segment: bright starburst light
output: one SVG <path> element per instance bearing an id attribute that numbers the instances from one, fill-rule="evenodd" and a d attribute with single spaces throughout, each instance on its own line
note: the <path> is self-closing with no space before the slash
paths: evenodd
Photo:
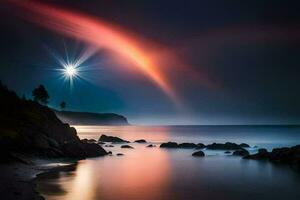
<path id="1" fill-rule="evenodd" d="M 75 65 L 71 64 L 66 65 L 68 66 L 64 66 L 65 68 L 65 72 L 64 70 L 65 75 L 69 77 L 73 77 L 77 75 L 78 73 Z"/>
<path id="2" fill-rule="evenodd" d="M 84 48 L 80 50 L 73 48 L 73 52 L 69 53 L 67 49 L 65 44 L 64 43 L 65 51 L 65 57 L 62 56 L 56 52 L 48 48 L 49 49 L 47 49 L 50 53 L 55 59 L 59 65 L 59 68 L 55 68 L 54 70 L 59 72 L 60 78 L 62 78 L 65 83 L 69 83 L 70 89 L 72 89 L 74 84 L 74 80 L 78 81 L 82 80 L 90 82 L 86 77 L 87 73 L 84 73 L 91 70 L 97 70 L 102 69 L 97 65 L 102 65 L 99 63 L 91 63 L 87 64 L 88 59 L 92 57 L 96 52 L 96 49 L 91 47 L 85 48 Z"/>

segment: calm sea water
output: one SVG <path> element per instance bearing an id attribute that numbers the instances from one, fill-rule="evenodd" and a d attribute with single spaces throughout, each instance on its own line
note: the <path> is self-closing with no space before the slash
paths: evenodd
<path id="1" fill-rule="evenodd" d="M 161 200 L 232 199 L 236 200 L 255 199 L 300 199 L 300 174 L 283 165 L 277 165 L 264 161 L 245 160 L 235 156 L 225 155 L 223 151 L 204 151 L 207 157 L 197 158 L 191 156 L 194 150 L 188 149 L 173 149 L 145 148 L 149 143 L 158 144 L 168 141 L 203 143 L 208 144 L 214 142 L 228 142 L 247 143 L 252 146 L 248 150 L 252 153 L 256 152 L 257 148 L 264 147 L 270 150 L 275 147 L 292 146 L 300 143 L 300 127 L 288 127 L 270 126 L 266 127 L 248 126 L 153 126 L 146 127 L 137 126 L 75 126 L 81 138 L 90 138 L 98 139 L 101 134 L 113 135 L 128 140 L 147 139 L 148 144 L 142 144 L 130 143 L 135 149 L 121 149 L 117 143 L 112 147 L 103 147 L 113 152 L 114 156 L 109 156 L 79 161 L 74 171 L 66 172 L 60 172 L 53 176 L 38 180 L 38 189 L 47 199 L 70 200 L 117 200 L 121 199 L 136 200 L 150 200 L 157 199 Z M 116 153 L 123 153 L 125 156 L 115 156 Z"/>

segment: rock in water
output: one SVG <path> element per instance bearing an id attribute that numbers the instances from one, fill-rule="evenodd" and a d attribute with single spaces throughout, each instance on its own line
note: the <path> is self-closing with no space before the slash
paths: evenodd
<path id="1" fill-rule="evenodd" d="M 288 148 L 289 147 L 280 148 L 276 148 L 271 151 L 273 152 L 267 152 L 267 150 L 265 149 L 259 149 L 258 153 L 253 155 L 250 155 L 243 158 L 250 159 L 258 159 L 260 160 L 265 159 L 273 162 L 287 164 L 291 165 L 294 168 L 298 170 L 300 170 L 300 145 L 299 145 Z"/>
<path id="2" fill-rule="evenodd" d="M 103 147 L 114 147 L 114 145 L 106 145 Z"/>
<path id="3" fill-rule="evenodd" d="M 192 156 L 197 157 L 204 157 L 205 155 L 203 151 L 197 151 L 193 153 Z"/>
<path id="4" fill-rule="evenodd" d="M 125 148 L 134 149 L 132 146 L 128 145 L 122 145 L 121 148 Z"/>
<path id="5" fill-rule="evenodd" d="M 73 141 L 71 142 L 67 142 L 62 145 L 62 151 L 65 155 L 66 157 L 75 158 L 79 158 L 79 159 L 83 158 L 92 157 L 103 156 L 108 154 L 100 145 L 93 143 Z"/>
<path id="6" fill-rule="evenodd" d="M 216 150 L 234 150 L 243 149 L 241 148 L 248 146 L 246 147 L 250 146 L 244 143 L 240 144 L 242 145 L 235 144 L 237 143 L 226 142 L 225 144 L 221 143 L 213 143 L 206 146 L 207 149 Z"/>
<path id="7" fill-rule="evenodd" d="M 96 143 L 98 142 L 94 139 L 82 139 L 81 141 L 85 143 Z"/>
<path id="8" fill-rule="evenodd" d="M 192 143 L 182 143 L 178 145 L 178 148 L 197 148 L 198 146 L 196 144 Z"/>
<path id="9" fill-rule="evenodd" d="M 136 140 L 133 142 L 138 143 L 147 143 L 147 141 L 143 139 L 139 139 L 141 140 Z"/>
<path id="10" fill-rule="evenodd" d="M 249 148 L 251 146 L 245 143 L 241 143 L 239 146 L 243 148 Z"/>
<path id="11" fill-rule="evenodd" d="M 120 153 L 115 154 L 118 156 L 124 156 L 124 154 Z"/>
<path id="12" fill-rule="evenodd" d="M 206 147 L 207 146 L 202 143 L 198 143 L 196 149 L 202 149 Z"/>
<path id="13" fill-rule="evenodd" d="M 267 154 L 268 153 L 267 149 L 263 148 L 259 148 L 261 149 L 258 149 L 258 153 L 263 154 Z"/>
<path id="14" fill-rule="evenodd" d="M 100 145 L 93 143 L 83 143 L 83 148 L 86 154 L 86 157 L 94 157 L 103 156 L 108 154 Z"/>
<path id="15" fill-rule="evenodd" d="M 105 134 L 101 135 L 98 141 L 101 142 L 106 142 L 121 143 L 129 143 L 129 141 L 124 140 L 118 137 L 104 135 Z"/>
<path id="16" fill-rule="evenodd" d="M 169 142 L 167 143 L 162 143 L 160 146 L 160 148 L 178 148 L 178 144 L 175 142 Z"/>
<path id="17" fill-rule="evenodd" d="M 147 146 L 145 147 L 153 148 L 151 147 L 156 147 L 156 145 L 150 144 Z"/>
<path id="18" fill-rule="evenodd" d="M 248 156 L 249 154 L 249 152 L 245 149 L 241 149 L 234 151 L 232 155 L 237 156 Z"/>
<path id="19" fill-rule="evenodd" d="M 269 154 L 270 154 L 266 149 L 262 148 L 260 149 L 258 149 L 258 153 L 251 155 L 246 156 L 243 158 L 248 159 L 262 160 L 266 160 L 269 159 Z"/>

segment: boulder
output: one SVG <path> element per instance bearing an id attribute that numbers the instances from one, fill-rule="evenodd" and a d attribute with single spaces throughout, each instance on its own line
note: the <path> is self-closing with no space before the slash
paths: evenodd
<path id="1" fill-rule="evenodd" d="M 258 153 L 263 154 L 267 154 L 268 153 L 267 149 L 263 148 L 259 148 L 261 149 L 258 149 Z"/>
<path id="2" fill-rule="evenodd" d="M 206 147 L 206 145 L 202 143 L 198 143 L 196 149 L 202 149 Z"/>
<path id="3" fill-rule="evenodd" d="M 205 155 L 203 151 L 197 151 L 193 153 L 192 156 L 197 157 L 204 157 Z"/>
<path id="4" fill-rule="evenodd" d="M 96 143 L 98 142 L 94 139 L 82 139 L 81 141 L 85 143 Z"/>
<path id="5" fill-rule="evenodd" d="M 79 141 L 68 141 L 70 142 L 65 142 L 61 147 L 62 153 L 66 156 L 64 157 L 83 159 L 89 157 L 94 157 L 107 155 L 107 153 L 100 145 L 93 143 L 87 143 Z"/>
<path id="6" fill-rule="evenodd" d="M 243 158 L 248 159 L 262 160 L 266 160 L 269 159 L 269 152 L 265 149 L 258 149 L 258 153 L 246 156 Z"/>
<path id="7" fill-rule="evenodd" d="M 102 134 L 104 135 L 101 135 L 98 141 L 101 142 L 106 142 L 121 143 L 129 143 L 129 141 L 124 140 L 118 137 L 113 136 L 109 136 Z"/>
<path id="8" fill-rule="evenodd" d="M 196 144 L 192 143 L 182 143 L 178 145 L 178 148 L 197 148 L 198 146 Z"/>
<path id="9" fill-rule="evenodd" d="M 100 145 L 93 143 L 83 143 L 82 145 L 86 155 L 86 157 L 94 157 L 103 156 L 108 154 Z"/>
<path id="10" fill-rule="evenodd" d="M 232 155 L 237 156 L 248 156 L 249 154 L 249 152 L 245 149 L 241 149 L 234 151 Z"/>
<path id="11" fill-rule="evenodd" d="M 239 146 L 243 148 L 249 148 L 251 146 L 245 143 L 241 143 Z"/>
<path id="12" fill-rule="evenodd" d="M 68 141 L 61 145 L 61 149 L 63 153 L 65 156 L 66 157 L 79 159 L 83 159 L 86 158 L 86 154 L 84 149 L 80 142 L 76 141 Z"/>
<path id="13" fill-rule="evenodd" d="M 273 161 L 274 162 L 288 163 L 292 164 L 297 157 L 299 158 L 300 154 L 300 146 L 299 144 L 299 148 L 297 153 L 297 147 L 287 148 L 288 147 L 282 148 L 277 148 L 273 149 L 271 153 L 269 155 L 269 160 Z"/>
<path id="14" fill-rule="evenodd" d="M 122 145 L 121 148 L 125 148 L 134 149 L 132 146 L 128 145 Z"/>
<path id="15" fill-rule="evenodd" d="M 133 142 L 138 143 L 147 143 L 147 141 L 143 139 L 139 139 L 141 140 L 136 140 Z"/>
<path id="16" fill-rule="evenodd" d="M 168 142 L 166 143 L 162 143 L 160 146 L 160 148 L 178 148 L 178 144 L 175 142 Z"/>
<path id="17" fill-rule="evenodd" d="M 225 143 L 213 143 L 206 146 L 207 149 L 214 150 L 236 150 L 241 149 L 243 148 L 239 145 L 235 143 L 227 142 Z"/>

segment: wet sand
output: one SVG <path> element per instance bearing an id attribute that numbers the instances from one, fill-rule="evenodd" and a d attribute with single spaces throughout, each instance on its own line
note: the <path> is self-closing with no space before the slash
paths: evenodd
<path id="1" fill-rule="evenodd" d="M 0 163 L 0 195 L 1 193 L 0 199 L 9 200 L 43 200 L 44 198 L 37 192 L 36 187 L 36 178 L 44 176 L 47 176 L 53 172 L 67 170 L 72 170 L 74 165 L 69 163 L 58 163 L 54 160 L 28 160 L 28 163 L 17 161 L 11 161 L 7 163 Z"/>

